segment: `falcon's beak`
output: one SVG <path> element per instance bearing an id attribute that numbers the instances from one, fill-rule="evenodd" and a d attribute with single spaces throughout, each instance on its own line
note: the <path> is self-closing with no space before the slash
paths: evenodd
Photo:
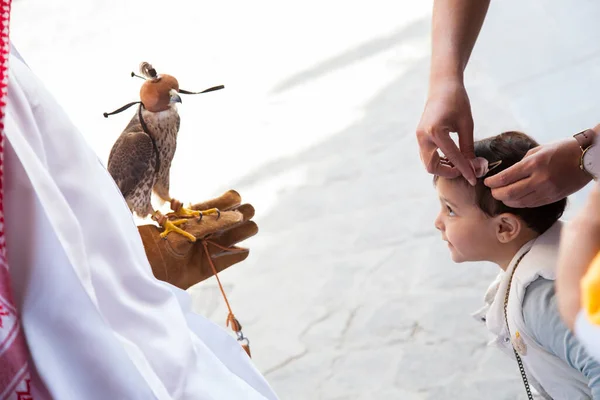
<path id="1" fill-rule="evenodd" d="M 173 103 L 182 103 L 182 100 L 178 93 L 176 91 L 172 90 L 170 94 L 170 102 Z"/>

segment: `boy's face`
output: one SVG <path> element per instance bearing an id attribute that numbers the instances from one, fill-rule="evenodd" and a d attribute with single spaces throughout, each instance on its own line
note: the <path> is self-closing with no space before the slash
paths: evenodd
<path id="1" fill-rule="evenodd" d="M 493 261 L 499 244 L 496 234 L 496 224 L 476 205 L 474 189 L 459 179 L 451 180 L 439 177 L 436 187 L 440 200 L 441 210 L 434 222 L 435 226 L 442 234 L 442 239 L 448 243 L 452 260 L 458 263 L 468 261 Z"/>

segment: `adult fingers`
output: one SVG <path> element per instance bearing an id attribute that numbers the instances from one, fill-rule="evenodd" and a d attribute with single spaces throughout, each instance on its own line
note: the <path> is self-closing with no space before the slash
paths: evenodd
<path id="1" fill-rule="evenodd" d="M 534 188 L 532 187 L 530 179 L 525 178 L 517 181 L 506 186 L 499 187 L 491 190 L 492 196 L 497 200 L 502 202 L 508 206 L 517 208 L 522 207 L 529 207 L 533 204 L 540 201 L 539 197 L 539 193 L 536 193 Z"/>
<path id="2" fill-rule="evenodd" d="M 257 224 L 253 221 L 247 221 L 229 230 L 225 231 L 217 237 L 210 239 L 221 246 L 225 247 L 229 247 L 235 244 L 245 240 L 257 234 L 258 232 L 258 228 Z"/>
<path id="3" fill-rule="evenodd" d="M 475 158 L 474 146 L 473 129 L 473 122 L 472 118 L 467 118 L 460 121 L 458 128 L 459 144 L 460 150 L 464 157 L 468 160 Z"/>
<path id="4" fill-rule="evenodd" d="M 237 211 L 223 211 L 217 219 L 217 215 L 208 215 L 199 220 L 195 218 L 189 218 L 186 222 L 184 228 L 185 230 L 193 235 L 197 238 L 203 238 L 209 235 L 216 234 L 236 226 L 243 222 L 243 214 Z"/>
<path id="5" fill-rule="evenodd" d="M 248 249 L 240 249 L 240 251 L 219 256 L 213 258 L 213 263 L 218 273 L 224 270 L 237 263 L 244 261 L 248 257 L 249 253 Z"/>
<path id="6" fill-rule="evenodd" d="M 246 204 L 239 205 L 241 206 L 235 208 L 235 210 L 240 212 L 243 216 L 243 221 L 247 221 L 254 217 L 255 213 L 255 211 L 254 207 L 250 204 L 246 203 Z"/>
<path id="7" fill-rule="evenodd" d="M 430 161 L 432 164 L 431 170 L 433 174 L 450 179 L 452 179 L 461 176 L 460 171 L 446 158 L 442 159 L 439 155 L 436 150 L 432 156 Z"/>
<path id="8" fill-rule="evenodd" d="M 417 139 L 421 160 L 425 167 L 428 173 L 449 178 L 453 178 L 461 174 L 455 168 L 447 163 L 442 164 L 441 159 L 437 151 L 438 147 L 433 141 L 430 135 L 424 130 L 417 130 Z"/>
<path id="9" fill-rule="evenodd" d="M 531 175 L 527 164 L 524 159 L 523 159 L 505 170 L 500 172 L 497 174 L 487 178 L 484 180 L 484 184 L 493 190 L 494 189 L 502 188 L 528 178 Z M 524 197 L 522 193 L 520 197 Z M 498 200 L 501 200 L 495 196 Z"/>
<path id="10" fill-rule="evenodd" d="M 197 203 L 191 206 L 191 209 L 196 210 L 207 210 L 212 208 L 216 208 L 222 211 L 228 210 L 240 205 L 241 201 L 241 195 L 237 191 L 233 190 L 229 190 L 218 197 L 205 201 L 206 202 Z"/>
<path id="11" fill-rule="evenodd" d="M 476 183 L 476 177 L 471 163 L 462 153 L 450 136 L 447 130 L 439 130 L 434 132 L 433 137 L 435 143 L 444 154 L 446 157 L 470 184 L 474 186 Z"/>

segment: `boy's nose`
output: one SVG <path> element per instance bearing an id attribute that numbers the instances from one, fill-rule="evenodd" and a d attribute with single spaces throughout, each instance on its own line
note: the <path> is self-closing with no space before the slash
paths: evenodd
<path id="1" fill-rule="evenodd" d="M 444 225 L 442 219 L 441 212 L 440 215 L 439 213 L 434 221 L 434 225 L 438 230 L 443 231 L 444 229 Z"/>

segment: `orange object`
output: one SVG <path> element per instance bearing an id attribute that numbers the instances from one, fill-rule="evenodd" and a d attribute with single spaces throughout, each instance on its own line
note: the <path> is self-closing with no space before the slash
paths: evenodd
<path id="1" fill-rule="evenodd" d="M 586 273 L 580 282 L 582 307 L 585 311 L 590 322 L 596 325 L 600 325 L 600 251 L 592 261 Z"/>

